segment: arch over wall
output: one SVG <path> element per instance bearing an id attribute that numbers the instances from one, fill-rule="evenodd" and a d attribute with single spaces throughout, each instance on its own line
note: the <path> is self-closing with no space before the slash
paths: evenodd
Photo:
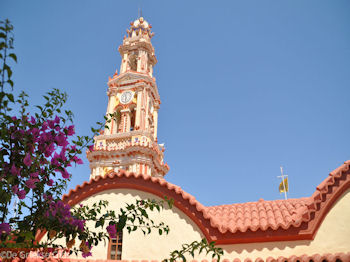
<path id="1" fill-rule="evenodd" d="M 168 234 L 159 235 L 158 229 L 152 230 L 150 234 L 144 235 L 140 229 L 128 234 L 126 228 L 124 231 L 122 245 L 122 258 L 141 260 L 146 256 L 159 261 L 169 256 L 170 252 L 180 249 L 183 243 L 190 243 L 194 241 L 199 241 L 204 237 L 197 225 L 185 214 L 175 207 L 169 208 L 166 207 L 159 212 L 156 210 L 147 212 L 149 216 L 156 224 L 163 222 L 169 226 L 170 230 Z M 126 206 L 126 203 L 131 204 L 140 199 L 150 199 L 161 200 L 161 198 L 150 193 L 138 190 L 127 188 L 119 188 L 115 189 L 105 190 L 84 199 L 81 203 L 89 206 L 101 200 L 107 200 L 109 203 L 107 210 L 114 210 L 117 214 L 120 209 Z M 92 259 L 107 259 L 107 247 L 102 241 L 92 249 Z M 93 228 L 95 223 L 89 221 L 86 226 Z"/>
<path id="2" fill-rule="evenodd" d="M 215 241 L 219 245 L 226 245 L 242 243 L 249 243 L 304 240 L 313 240 L 317 231 L 324 219 L 335 203 L 350 186 L 350 161 L 346 161 L 343 165 L 331 172 L 327 178 L 318 186 L 314 194 L 310 198 L 294 199 L 301 206 L 293 216 L 291 220 L 272 224 L 259 222 L 257 225 L 249 224 L 244 227 L 238 227 L 232 221 L 227 219 L 225 212 L 214 212 L 221 206 L 215 207 L 206 207 L 201 204 L 192 196 L 184 191 L 179 187 L 170 183 L 163 179 L 153 177 L 146 175 L 130 173 L 123 171 L 116 173 L 113 172 L 104 177 L 97 177 L 70 191 L 69 194 L 64 196 L 63 200 L 72 206 L 95 194 L 106 190 L 122 188 L 127 188 L 147 192 L 162 198 L 166 197 L 174 199 L 174 205 L 185 214 L 196 224 L 208 241 Z M 243 204 L 235 204 L 231 205 L 225 205 L 226 212 L 230 212 L 238 206 Z M 274 201 L 263 201 L 266 203 L 275 204 L 275 202 L 284 200 L 278 200 Z M 238 215 L 244 220 L 246 215 L 244 212 Z M 255 205 L 261 204 L 256 201 Z M 277 222 L 279 218 L 274 217 Z M 284 210 L 279 210 L 280 214 Z"/>
<path id="3" fill-rule="evenodd" d="M 346 161 L 343 165 L 331 172 L 327 178 L 318 186 L 315 192 L 311 197 L 292 200 L 302 207 L 296 210 L 291 220 L 278 222 L 278 217 L 274 217 L 275 223 L 264 223 L 260 220 L 258 224 L 249 224 L 243 227 L 239 227 L 225 217 L 225 212 L 215 212 L 218 207 L 206 207 L 201 204 L 191 195 L 185 192 L 180 187 L 170 183 L 165 180 L 141 174 L 137 175 L 133 173 L 122 171 L 118 173 L 111 173 L 105 177 L 99 177 L 84 183 L 82 186 L 77 186 L 75 190 L 71 190 L 68 195 L 64 196 L 63 200 L 73 206 L 88 197 L 104 190 L 120 188 L 126 188 L 135 189 L 153 194 L 161 198 L 167 197 L 174 199 L 174 205 L 187 215 L 200 229 L 208 241 L 215 241 L 219 245 L 242 243 L 270 242 L 277 241 L 312 240 L 325 217 L 335 203 L 346 190 L 350 188 L 350 161 Z M 236 206 L 241 204 L 225 205 L 226 212 L 231 212 Z M 274 201 L 264 201 L 264 203 L 274 204 L 280 200 Z M 246 215 L 243 212 L 241 220 L 244 220 Z M 222 217 L 218 216 L 217 213 L 222 213 Z M 282 208 L 278 213 L 283 213 Z M 261 204 L 256 201 L 255 205 Z M 274 208 L 281 208 L 281 205 Z"/>
<path id="4" fill-rule="evenodd" d="M 113 172 L 104 177 L 98 177 L 93 179 L 88 182 L 84 182 L 82 186 L 77 186 L 75 190 L 70 190 L 69 194 L 63 197 L 63 201 L 73 206 L 93 195 L 107 190 L 124 188 L 125 189 L 133 189 L 149 193 L 164 199 L 165 196 L 174 200 L 174 205 L 185 214 L 196 224 L 208 241 L 212 241 L 211 234 L 218 233 L 210 231 L 218 231 L 210 227 L 210 218 L 205 218 L 203 212 L 205 211 L 205 207 L 198 202 L 193 196 L 185 192 L 179 187 L 167 182 L 163 179 L 152 177 L 148 175 L 144 175 L 140 174 L 138 175 L 121 170 L 117 173 Z"/>

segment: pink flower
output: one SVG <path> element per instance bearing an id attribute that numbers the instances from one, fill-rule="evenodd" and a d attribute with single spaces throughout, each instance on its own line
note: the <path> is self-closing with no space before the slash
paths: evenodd
<path id="1" fill-rule="evenodd" d="M 90 251 L 85 250 L 82 252 L 82 256 L 85 258 L 89 256 L 92 256 L 91 251 L 90 253 L 91 248 L 92 248 L 88 242 L 86 242 L 85 245 L 89 250 Z"/>
<path id="2" fill-rule="evenodd" d="M 62 161 L 66 161 L 67 159 L 65 155 L 66 151 L 66 147 L 63 147 L 61 150 L 60 155 L 59 153 L 59 157 Z"/>
<path id="3" fill-rule="evenodd" d="M 25 159 L 24 157 L 23 163 L 28 167 L 31 165 L 32 161 L 30 155 L 31 154 L 26 154 Z"/>
<path id="4" fill-rule="evenodd" d="M 92 256 L 92 253 L 90 252 L 83 252 L 82 255 L 84 258 L 89 257 L 87 256 Z"/>
<path id="5" fill-rule="evenodd" d="M 83 164 L 83 163 L 82 159 L 78 158 L 77 156 L 73 156 L 72 160 L 77 164 Z"/>
<path id="6" fill-rule="evenodd" d="M 68 179 L 70 175 L 66 170 L 65 168 L 63 171 L 61 169 L 60 171 L 62 175 L 63 178 Z"/>
<path id="7" fill-rule="evenodd" d="M 34 125 L 35 123 L 36 125 L 36 120 L 32 115 L 31 118 L 30 123 Z"/>
<path id="8" fill-rule="evenodd" d="M 67 131 L 67 135 L 70 136 L 74 135 L 75 134 L 74 125 L 72 125 L 68 127 Z"/>
<path id="9" fill-rule="evenodd" d="M 49 195 L 43 194 L 43 197 L 45 200 L 52 201 L 53 197 L 52 199 L 52 195 Z"/>
<path id="10" fill-rule="evenodd" d="M 54 143 L 52 143 L 46 147 L 45 152 L 45 157 L 47 157 L 51 156 L 51 155 L 55 149 L 55 147 Z"/>
<path id="11" fill-rule="evenodd" d="M 31 173 L 30 176 L 32 178 L 38 178 L 38 172 L 34 172 L 36 173 Z"/>
<path id="12" fill-rule="evenodd" d="M 31 145 L 29 145 L 29 152 L 33 154 L 34 152 L 34 147 Z"/>
<path id="13" fill-rule="evenodd" d="M 48 123 L 47 122 L 43 122 L 42 125 L 42 126 L 41 130 L 44 131 L 47 129 L 48 125 Z"/>
<path id="14" fill-rule="evenodd" d="M 26 195 L 26 191 L 24 190 L 20 190 L 17 194 L 18 198 L 20 199 L 24 199 Z"/>
<path id="15" fill-rule="evenodd" d="M 34 189 L 36 187 L 35 183 L 39 181 L 38 179 L 30 179 L 25 182 L 25 183 L 28 188 Z"/>
<path id="16" fill-rule="evenodd" d="M 94 145 L 90 145 L 89 147 L 88 145 L 88 149 L 91 151 L 94 151 Z"/>
<path id="17" fill-rule="evenodd" d="M 18 190 L 18 186 L 16 185 L 15 184 L 12 188 L 13 193 L 16 194 L 17 194 Z"/>
<path id="18" fill-rule="evenodd" d="M 60 119 L 57 115 L 54 120 L 55 125 L 56 124 L 59 124 L 60 123 Z"/>
<path id="19" fill-rule="evenodd" d="M 10 225 L 7 223 L 1 223 L 0 226 L 0 236 L 2 233 L 9 234 L 11 230 L 11 229 Z"/>
<path id="20" fill-rule="evenodd" d="M 10 171 L 12 174 L 13 175 L 19 176 L 20 174 L 20 168 L 16 168 L 15 164 L 14 166 L 13 164 Z"/>
<path id="21" fill-rule="evenodd" d="M 56 153 L 55 153 L 51 160 L 51 164 L 54 166 L 59 166 L 59 161 L 58 161 L 60 158 L 58 154 Z"/>
<path id="22" fill-rule="evenodd" d="M 68 143 L 67 139 L 64 134 L 60 133 L 62 134 L 57 135 L 55 140 L 56 140 L 57 145 L 65 147 L 69 144 Z"/>
<path id="23" fill-rule="evenodd" d="M 48 121 L 48 126 L 52 129 L 56 128 L 55 127 L 55 122 L 52 120 L 48 120 L 47 123 Z"/>
<path id="24" fill-rule="evenodd" d="M 34 137 L 35 139 L 39 134 L 39 129 L 37 128 L 32 128 L 30 131 Z"/>
<path id="25" fill-rule="evenodd" d="M 54 182 L 53 179 L 50 179 L 47 183 L 48 186 L 52 186 Z"/>
<path id="26" fill-rule="evenodd" d="M 115 225 L 111 225 L 107 226 L 107 231 L 109 234 L 111 238 L 116 238 L 116 229 Z"/>

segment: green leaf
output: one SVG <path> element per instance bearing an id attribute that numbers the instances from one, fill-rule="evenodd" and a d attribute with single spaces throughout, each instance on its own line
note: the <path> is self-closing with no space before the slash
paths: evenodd
<path id="1" fill-rule="evenodd" d="M 141 208 L 139 208 L 139 209 L 141 213 L 144 217 L 148 218 L 148 214 L 147 214 L 146 210 L 145 210 Z"/>
<path id="2" fill-rule="evenodd" d="M 7 81 L 11 86 L 12 88 L 14 85 L 14 84 L 12 80 L 10 79 L 7 80 Z"/>
<path id="3" fill-rule="evenodd" d="M 12 75 L 12 71 L 10 67 L 8 65 L 4 64 L 3 68 L 5 69 L 3 70 L 7 70 L 8 77 L 9 79 Z"/>
<path id="4" fill-rule="evenodd" d="M 127 218 L 126 216 L 121 216 L 118 222 L 117 226 L 117 230 L 118 232 L 122 232 L 122 230 L 125 226 Z"/>
<path id="5" fill-rule="evenodd" d="M 12 102 L 14 102 L 14 98 L 13 94 L 7 94 L 8 99 Z"/>
<path id="6" fill-rule="evenodd" d="M 13 58 L 13 59 L 17 64 L 17 57 L 14 53 L 10 53 L 9 56 L 9 57 Z"/>

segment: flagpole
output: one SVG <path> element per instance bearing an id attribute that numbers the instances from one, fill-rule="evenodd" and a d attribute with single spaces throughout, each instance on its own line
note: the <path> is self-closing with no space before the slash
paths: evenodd
<path id="1" fill-rule="evenodd" d="M 280 166 L 281 174 L 281 176 L 277 176 L 282 178 L 282 180 L 284 190 L 285 200 L 287 200 L 287 196 L 286 187 L 284 179 L 285 176 L 287 177 L 288 176 L 283 174 L 283 168 L 284 167 Z"/>

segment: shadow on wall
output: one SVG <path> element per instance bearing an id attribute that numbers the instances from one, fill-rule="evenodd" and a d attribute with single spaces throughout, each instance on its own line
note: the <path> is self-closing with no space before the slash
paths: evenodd
<path id="1" fill-rule="evenodd" d="M 266 251 L 278 251 L 291 250 L 299 246 L 310 246 L 311 241 L 309 240 L 299 240 L 297 241 L 290 241 L 272 242 L 256 243 L 242 244 L 238 244 L 220 246 L 225 250 L 226 253 L 233 254 L 235 253 L 239 255 L 246 253 L 250 253 Z"/>
<path id="2" fill-rule="evenodd" d="M 147 192 L 144 192 L 132 189 L 126 189 L 120 188 L 118 189 L 113 189 L 100 192 L 90 197 L 94 197 L 106 195 L 114 195 L 120 193 L 126 195 L 128 199 L 149 199 L 162 200 L 157 196 Z M 172 212 L 176 219 L 189 226 L 191 230 L 197 232 L 201 235 L 201 239 L 205 237 L 200 229 L 190 218 L 179 209 L 174 206 L 170 209 L 166 203 L 165 203 L 164 207 L 164 211 L 168 210 L 172 210 Z M 154 222 L 163 222 L 167 225 L 167 221 L 162 221 L 162 211 L 158 212 L 158 211 L 148 212 L 154 216 Z M 170 233 L 175 233 L 177 232 L 183 242 L 183 233 L 181 228 L 175 228 L 170 228 Z M 120 206 L 116 211 L 118 214 L 119 208 L 126 207 L 127 201 L 124 206 Z M 107 208 L 107 209 L 111 209 L 111 202 Z M 129 204 L 133 202 L 128 202 Z"/>

